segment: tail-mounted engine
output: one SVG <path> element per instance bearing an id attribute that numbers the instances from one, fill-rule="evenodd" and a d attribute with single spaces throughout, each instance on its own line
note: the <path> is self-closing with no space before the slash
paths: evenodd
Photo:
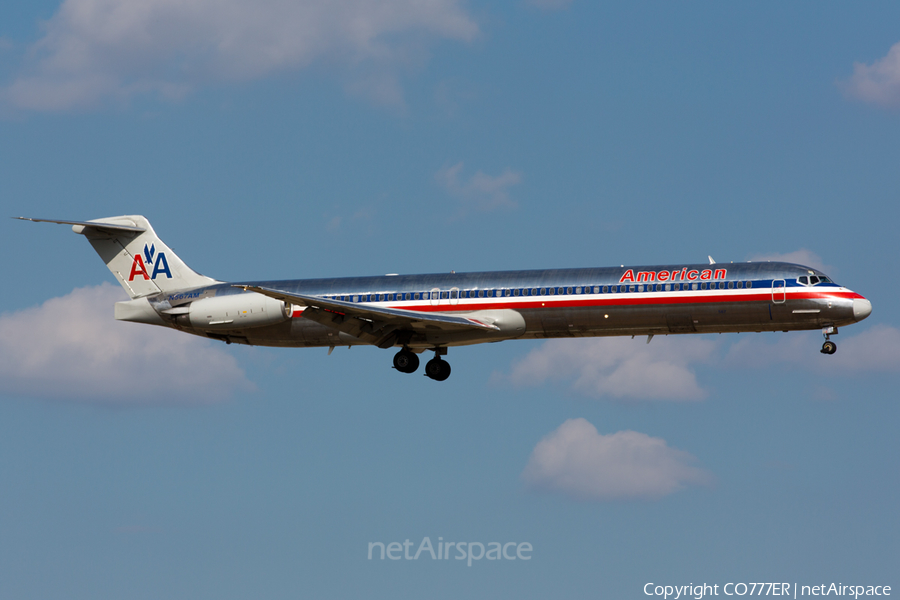
<path id="1" fill-rule="evenodd" d="M 291 308 L 283 302 L 257 293 L 241 293 L 200 299 L 191 303 L 186 314 L 178 315 L 177 322 L 182 325 L 205 330 L 229 330 L 253 328 L 277 324 L 287 320 L 291 315 Z"/>

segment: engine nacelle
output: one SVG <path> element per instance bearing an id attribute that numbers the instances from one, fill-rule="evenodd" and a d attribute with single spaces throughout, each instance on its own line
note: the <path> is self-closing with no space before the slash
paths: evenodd
<path id="1" fill-rule="evenodd" d="M 208 330 L 228 330 L 260 327 L 280 323 L 291 317 L 290 307 L 283 302 L 257 293 L 247 292 L 237 294 L 200 299 L 191 303 L 188 314 L 191 326 Z"/>

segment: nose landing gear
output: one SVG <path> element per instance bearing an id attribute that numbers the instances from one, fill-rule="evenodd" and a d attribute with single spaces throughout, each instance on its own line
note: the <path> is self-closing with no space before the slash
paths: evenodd
<path id="1" fill-rule="evenodd" d="M 838 333 L 837 329 L 833 326 L 823 327 L 823 334 L 825 338 L 825 341 L 822 346 L 820 352 L 824 354 L 830 355 L 835 353 L 837 348 L 836 343 L 830 340 L 830 335 Z"/>

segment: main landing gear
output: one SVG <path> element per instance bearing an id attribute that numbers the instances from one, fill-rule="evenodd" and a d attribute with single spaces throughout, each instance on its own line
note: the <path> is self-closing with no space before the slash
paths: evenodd
<path id="1" fill-rule="evenodd" d="M 425 375 L 437 381 L 444 381 L 449 377 L 451 370 L 449 363 L 440 358 L 447 353 L 447 348 L 435 348 L 435 357 L 427 362 L 425 366 Z M 393 357 L 393 364 L 394 368 L 403 373 L 412 373 L 416 371 L 419 366 L 419 357 L 407 348 L 403 348 Z"/>
<path id="2" fill-rule="evenodd" d="M 393 364 L 394 368 L 403 373 L 413 373 L 418 369 L 420 360 L 417 355 L 409 350 L 405 348 L 395 355 L 393 359 Z"/>
<path id="3" fill-rule="evenodd" d="M 823 328 L 823 333 L 825 340 L 820 351 L 821 353 L 830 355 L 835 353 L 837 348 L 836 343 L 830 340 L 830 335 L 835 334 L 835 336 L 838 332 L 836 328 L 832 326 L 827 327 Z"/>
<path id="4" fill-rule="evenodd" d="M 427 362 L 425 368 L 425 374 L 429 377 L 437 381 L 444 381 L 450 376 L 451 370 L 449 363 L 443 360 L 437 355 L 433 359 Z"/>

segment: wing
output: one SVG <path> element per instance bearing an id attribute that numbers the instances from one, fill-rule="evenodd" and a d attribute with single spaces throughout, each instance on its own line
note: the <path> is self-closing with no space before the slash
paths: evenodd
<path id="1" fill-rule="evenodd" d="M 292 304 L 305 306 L 303 317 L 333 328 L 383 348 L 387 348 L 402 340 L 402 333 L 438 329 L 446 331 L 472 331 L 495 332 L 502 331 L 496 325 L 471 318 L 440 313 L 425 313 L 400 309 L 377 307 L 288 292 L 259 286 L 238 284 L 233 286 L 252 291 Z"/>

